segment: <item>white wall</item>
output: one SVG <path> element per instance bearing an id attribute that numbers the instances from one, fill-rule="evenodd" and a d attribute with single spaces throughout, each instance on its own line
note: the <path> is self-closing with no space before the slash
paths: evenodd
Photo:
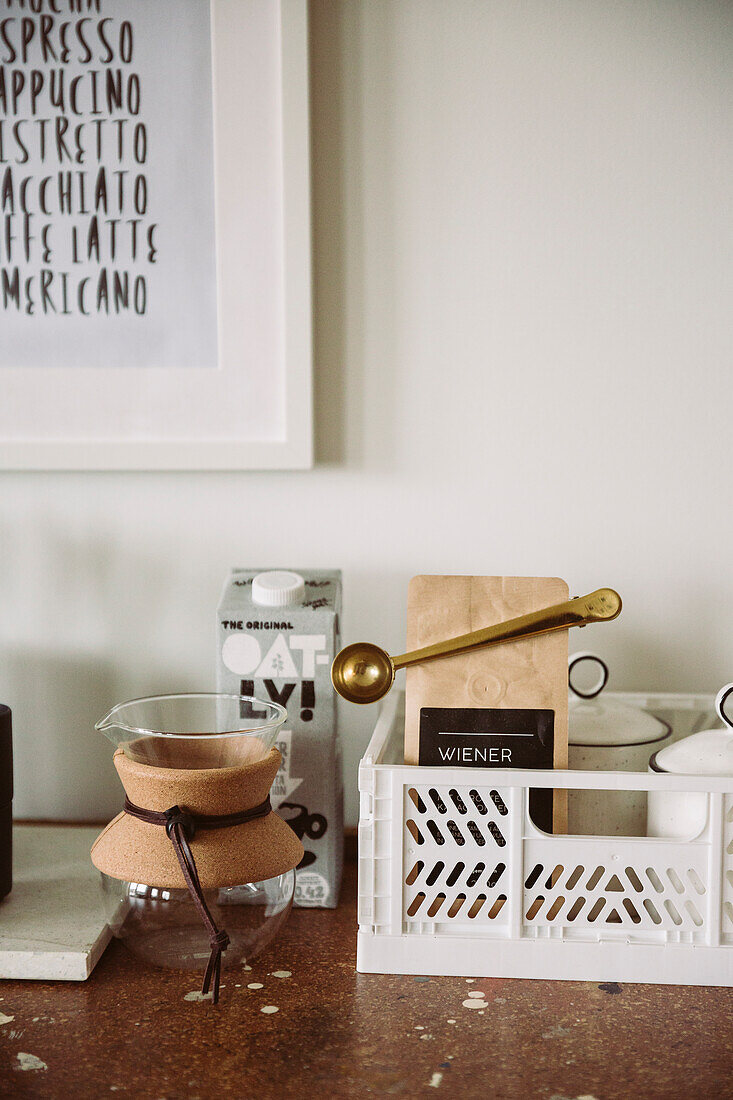
<path id="1" fill-rule="evenodd" d="M 110 755 L 91 727 L 109 704 L 148 691 L 213 687 L 213 621 L 220 582 L 231 564 L 341 565 L 346 579 L 345 639 L 372 638 L 397 651 L 403 644 L 406 583 L 415 571 L 562 574 L 576 591 L 611 583 L 623 593 L 626 608 L 619 623 L 575 637 L 610 658 L 615 689 L 711 690 L 733 676 L 733 579 L 730 544 L 731 401 L 731 134 L 733 7 L 723 1 L 579 0 L 317 0 L 312 11 L 318 469 L 306 474 L 6 474 L 1 478 L 0 695 L 16 709 L 18 816 L 105 817 L 120 803 Z M 356 820 L 355 766 L 375 715 L 343 708 L 350 820 Z"/>

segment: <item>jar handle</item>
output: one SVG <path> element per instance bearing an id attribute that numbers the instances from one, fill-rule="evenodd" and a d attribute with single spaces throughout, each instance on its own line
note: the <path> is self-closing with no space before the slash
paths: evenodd
<path id="1" fill-rule="evenodd" d="M 721 721 L 730 728 L 733 728 L 733 718 L 726 713 L 725 707 L 728 700 L 733 694 L 733 681 L 720 689 L 716 697 L 715 704 L 715 709 Z"/>
<path id="2" fill-rule="evenodd" d="M 609 677 L 609 669 L 605 661 L 596 654 L 586 651 L 581 651 L 570 656 L 568 667 L 568 681 L 569 687 L 573 694 L 582 699 L 592 699 L 599 695 L 606 685 Z M 579 665 L 587 660 L 599 666 L 598 681 L 589 689 L 583 690 L 573 685 L 572 674 Z"/>

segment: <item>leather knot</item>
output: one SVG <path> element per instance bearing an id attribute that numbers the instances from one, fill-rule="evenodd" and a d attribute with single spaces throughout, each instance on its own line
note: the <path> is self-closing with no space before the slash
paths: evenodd
<path id="1" fill-rule="evenodd" d="M 210 941 L 210 945 L 212 948 L 217 948 L 221 951 L 225 951 L 231 943 L 230 938 L 225 930 L 219 930 L 216 934 L 211 936 Z"/>
<path id="2" fill-rule="evenodd" d="M 194 856 L 188 842 L 195 836 L 197 826 L 202 830 L 224 828 L 243 824 L 268 815 L 271 811 L 269 794 L 260 804 L 247 810 L 225 815 L 193 815 L 176 805 L 165 811 L 153 811 L 135 805 L 126 796 L 124 806 L 124 812 L 148 824 L 163 825 L 171 842 L 192 900 L 210 936 L 211 952 L 203 980 L 202 993 L 206 994 L 212 986 L 213 1003 L 218 1003 L 222 952 L 226 950 L 231 942 L 226 932 L 217 928 L 206 901 L 205 894 L 200 882 Z"/>
<path id="3" fill-rule="evenodd" d="M 184 835 L 188 841 L 192 840 L 195 835 L 196 830 L 195 823 L 193 816 L 176 805 L 164 811 L 166 833 L 170 839 L 174 825 L 181 825 Z"/>

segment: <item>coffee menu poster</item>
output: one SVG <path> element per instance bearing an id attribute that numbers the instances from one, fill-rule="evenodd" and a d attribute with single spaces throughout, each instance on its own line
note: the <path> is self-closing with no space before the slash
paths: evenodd
<path id="1" fill-rule="evenodd" d="M 209 0 L 2 0 L 0 19 L 0 368 L 215 368 L 218 364 L 211 33 Z"/>

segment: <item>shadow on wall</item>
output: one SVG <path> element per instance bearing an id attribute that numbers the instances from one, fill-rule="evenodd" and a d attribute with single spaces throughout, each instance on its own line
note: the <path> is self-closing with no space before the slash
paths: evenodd
<path id="1" fill-rule="evenodd" d="M 362 466 L 367 456 L 371 465 L 391 469 L 397 431 L 395 409 L 385 395 L 393 395 L 400 355 L 397 322 L 400 312 L 393 269 L 395 230 L 395 148 L 389 111 L 384 111 L 395 83 L 395 62 L 388 10 L 369 13 L 368 28 L 362 6 L 315 0 L 309 5 L 309 46 L 312 190 L 315 432 L 317 464 Z"/>
<path id="2" fill-rule="evenodd" d="M 346 351 L 345 230 L 344 129 L 344 87 L 343 56 L 340 46 L 343 18 L 339 5 L 329 4 L 327 8 L 313 3 L 310 10 L 309 39 L 311 125 L 314 344 L 316 461 L 337 465 L 345 460 L 346 383 L 344 369 Z"/>
<path id="3" fill-rule="evenodd" d="M 7 524 L 0 591 L 5 637 L 0 640 L 0 699 L 12 707 L 14 719 L 15 817 L 51 820 L 107 820 L 121 809 L 122 790 L 113 765 L 111 743 L 93 728 L 113 705 L 131 698 L 168 691 L 200 690 L 213 685 L 210 617 L 198 617 L 177 597 L 195 584 L 198 563 L 189 561 L 190 573 L 183 572 L 179 562 L 156 553 L 142 532 L 130 545 L 114 538 L 111 531 L 82 537 L 65 528 L 58 517 L 42 512 Z M 196 673 L 200 667 L 208 670 L 205 682 Z M 43 631 L 31 632 L 31 625 L 43 622 Z"/>
<path id="4" fill-rule="evenodd" d="M 5 681 L 10 687 L 7 701 L 13 710 L 15 795 L 13 808 L 15 819 L 84 820 L 104 820 L 120 810 L 121 797 L 119 782 L 112 764 L 112 744 L 94 730 L 95 723 L 104 715 L 115 692 L 115 680 L 112 667 L 103 661 L 86 656 L 61 656 L 57 651 L 15 650 L 3 654 L 0 660 Z"/>

